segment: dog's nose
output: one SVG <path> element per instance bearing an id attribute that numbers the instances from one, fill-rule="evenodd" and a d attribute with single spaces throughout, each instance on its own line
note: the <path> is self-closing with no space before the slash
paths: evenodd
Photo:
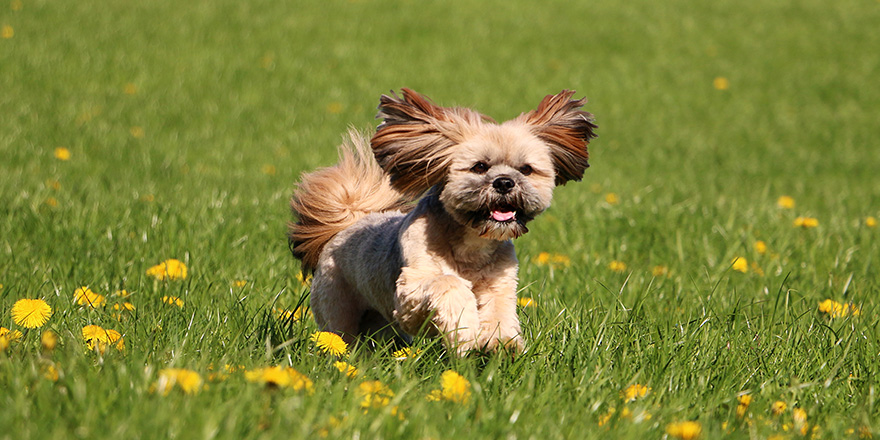
<path id="1" fill-rule="evenodd" d="M 516 185 L 513 179 L 506 177 L 497 177 L 493 182 L 493 187 L 499 192 L 503 194 L 508 192 L 512 190 Z"/>

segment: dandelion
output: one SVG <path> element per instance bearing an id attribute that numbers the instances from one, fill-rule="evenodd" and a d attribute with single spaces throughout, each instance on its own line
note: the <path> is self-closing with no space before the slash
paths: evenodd
<path id="1" fill-rule="evenodd" d="M 517 299 L 517 302 L 518 306 L 525 308 L 533 308 L 537 306 L 537 304 L 532 298 L 526 297 L 521 297 Z"/>
<path id="2" fill-rule="evenodd" d="M 776 401 L 771 404 L 770 409 L 771 414 L 775 415 L 779 415 L 784 412 L 787 408 L 787 404 L 785 402 L 781 401 Z"/>
<path id="3" fill-rule="evenodd" d="M 420 349 L 411 347 L 405 347 L 392 353 L 392 357 L 396 360 L 401 361 L 414 358 L 419 356 L 422 352 Z"/>
<path id="4" fill-rule="evenodd" d="M 158 380 L 154 388 L 164 395 L 168 395 L 175 386 L 179 387 L 185 394 L 196 394 L 202 387 L 203 381 L 199 373 L 192 370 L 184 369 L 171 368 L 160 370 Z"/>
<path id="5" fill-rule="evenodd" d="M 614 408 L 609 408 L 608 412 L 599 416 L 598 421 L 598 426 L 603 426 L 607 424 L 611 419 L 617 410 Z"/>
<path id="6" fill-rule="evenodd" d="M 262 166 L 261 171 L 261 172 L 266 175 L 271 176 L 275 176 L 277 171 L 275 166 L 270 164 L 266 164 Z"/>
<path id="7" fill-rule="evenodd" d="M 155 278 L 160 281 L 167 280 L 185 279 L 187 276 L 187 268 L 184 263 L 176 259 L 168 259 L 157 265 L 153 266 L 147 270 L 146 274 Z"/>
<path id="8" fill-rule="evenodd" d="M 122 289 L 118 290 L 113 293 L 113 296 L 123 298 L 128 298 L 132 294 L 126 290 Z"/>
<path id="9" fill-rule="evenodd" d="M 118 331 L 110 329 L 106 330 L 108 342 L 110 344 L 116 344 L 115 347 L 118 351 L 124 351 L 125 347 L 124 340 L 122 336 Z"/>
<path id="10" fill-rule="evenodd" d="M 284 321 L 297 321 L 301 319 L 305 313 L 303 308 L 298 308 L 294 311 L 283 309 L 273 308 L 273 313 L 277 319 Z"/>
<path id="11" fill-rule="evenodd" d="M 16 341 L 24 335 L 20 331 L 16 330 L 11 330 L 4 327 L 0 326 L 0 338 L 3 338 L 9 342 Z"/>
<path id="12" fill-rule="evenodd" d="M 729 88 L 730 84 L 729 80 L 725 77 L 716 77 L 713 81 L 713 87 L 717 90 L 724 91 L 722 90 L 726 90 Z"/>
<path id="13" fill-rule="evenodd" d="M 43 299 L 20 299 L 14 303 L 11 311 L 12 319 L 18 325 L 27 328 L 37 328 L 44 325 L 52 314 L 52 309 Z"/>
<path id="14" fill-rule="evenodd" d="M 619 198 L 617 194 L 612 192 L 610 192 L 605 195 L 605 201 L 610 205 L 615 205 L 619 204 Z"/>
<path id="15" fill-rule="evenodd" d="M 105 305 L 105 297 L 92 291 L 89 287 L 85 286 L 75 289 L 74 296 L 74 300 L 77 305 L 86 305 L 93 308 L 99 307 Z"/>
<path id="16" fill-rule="evenodd" d="M 54 365 L 50 364 L 42 368 L 42 373 L 43 377 L 53 382 L 57 382 L 59 378 L 59 373 L 57 369 Z"/>
<path id="17" fill-rule="evenodd" d="M 797 217 L 792 224 L 796 227 L 801 227 L 805 229 L 818 227 L 819 223 L 816 218 L 808 217 Z"/>
<path id="18" fill-rule="evenodd" d="M 304 286 L 309 286 L 311 283 L 312 279 L 312 275 L 310 273 L 308 276 L 304 276 L 302 272 L 300 272 L 296 274 L 296 279 Z"/>
<path id="19" fill-rule="evenodd" d="M 14 30 L 12 26 L 7 25 L 3 25 L 0 29 L 0 36 L 4 39 L 10 39 L 14 37 Z"/>
<path id="20" fill-rule="evenodd" d="M 64 161 L 70 160 L 71 154 L 70 150 L 64 147 L 57 147 L 54 151 L 54 157 L 59 160 Z"/>
<path id="21" fill-rule="evenodd" d="M 387 406 L 394 395 L 393 391 L 379 381 L 374 380 L 372 381 L 367 381 L 360 384 L 357 391 L 359 395 L 363 397 L 360 406 L 365 410 L 372 408 L 381 408 Z"/>
<path id="22" fill-rule="evenodd" d="M 767 246 L 765 242 L 761 240 L 759 240 L 754 243 L 754 247 L 755 251 L 759 254 L 765 254 L 767 250 Z"/>
<path id="23" fill-rule="evenodd" d="M 245 379 L 250 382 L 261 383 L 270 387 L 281 388 L 291 388 L 297 391 L 306 390 L 309 394 L 313 393 L 313 382 L 304 375 L 292 368 L 288 367 L 274 366 L 276 367 L 267 367 L 245 372 Z"/>
<path id="24" fill-rule="evenodd" d="M 143 127 L 139 126 L 132 126 L 130 129 L 130 133 L 133 138 L 140 139 L 144 137 L 145 135 L 145 131 Z"/>
<path id="25" fill-rule="evenodd" d="M 627 402 L 635 401 L 636 399 L 644 397 L 650 390 L 647 386 L 640 384 L 636 383 L 624 389 L 621 393 L 622 398 Z"/>
<path id="26" fill-rule="evenodd" d="M 795 201 L 792 197 L 788 196 L 782 196 L 778 198 L 777 202 L 777 206 L 784 209 L 793 209 L 795 206 Z"/>
<path id="27" fill-rule="evenodd" d="M 700 423 L 696 421 L 684 421 L 682 422 L 676 422 L 667 425 L 666 429 L 667 435 L 684 440 L 691 440 L 699 438 L 702 431 L 702 427 Z"/>
<path id="28" fill-rule="evenodd" d="M 236 288 L 242 288 L 246 286 L 247 282 L 247 280 L 234 280 L 233 282 L 233 286 Z"/>
<path id="29" fill-rule="evenodd" d="M 870 216 L 866 218 L 865 217 L 864 225 L 870 228 L 875 228 L 877 225 L 877 220 L 874 216 Z"/>
<path id="30" fill-rule="evenodd" d="M 312 334 L 311 336 L 311 340 L 322 352 L 336 356 L 344 356 L 348 350 L 348 345 L 337 333 L 319 331 Z"/>
<path id="31" fill-rule="evenodd" d="M 467 404 L 471 396 L 471 385 L 469 381 L 453 370 L 447 370 L 441 376 L 441 389 L 432 391 L 427 397 L 429 401 L 435 401 L 444 400 L 453 402 Z"/>
<path id="32" fill-rule="evenodd" d="M 88 325 L 82 328 L 82 335 L 83 339 L 86 343 L 89 350 L 97 350 L 102 353 L 110 342 L 109 337 L 106 330 L 97 325 Z"/>
<path id="33" fill-rule="evenodd" d="M 126 83 L 123 87 L 123 92 L 127 95 L 135 95 L 138 91 L 138 90 L 137 86 L 133 83 Z"/>
<path id="34" fill-rule="evenodd" d="M 43 351 L 50 352 L 54 350 L 58 342 L 58 336 L 53 330 L 47 330 L 42 333 L 41 338 L 41 344 Z"/>
<path id="35" fill-rule="evenodd" d="M 338 369 L 342 373 L 343 373 L 350 378 L 354 378 L 358 375 L 358 371 L 356 367 L 343 361 L 338 361 L 334 363 L 334 367 Z"/>
<path id="36" fill-rule="evenodd" d="M 668 275 L 669 271 L 667 267 L 663 265 L 657 265 L 653 267 L 652 271 L 652 275 L 655 277 L 664 277 Z"/>
<path id="37" fill-rule="evenodd" d="M 858 307 L 853 304 L 843 304 L 830 299 L 823 300 L 825 301 L 820 302 L 818 308 L 819 312 L 827 314 L 832 318 L 841 318 L 850 315 L 855 316 L 859 316 L 861 311 Z"/>
<path id="38" fill-rule="evenodd" d="M 44 203 L 48 206 L 51 207 L 57 207 L 58 204 L 58 200 L 56 198 L 52 197 L 48 197 L 45 201 Z"/>
<path id="39" fill-rule="evenodd" d="M 744 417 L 752 400 L 752 396 L 749 394 L 743 394 L 737 397 L 738 403 L 736 410 L 736 414 L 738 418 Z"/>
<path id="40" fill-rule="evenodd" d="M 174 296 L 163 296 L 161 299 L 163 303 L 170 305 L 174 305 L 180 308 L 184 307 L 184 301 L 178 297 Z"/>
<path id="41" fill-rule="evenodd" d="M 739 272 L 743 273 L 747 273 L 749 268 L 748 262 L 745 258 L 741 257 L 736 257 L 732 262 L 732 269 Z"/>
<path id="42" fill-rule="evenodd" d="M 627 267 L 626 263 L 623 262 L 618 260 L 614 260 L 608 264 L 608 267 L 611 271 L 620 273 L 626 271 Z"/>

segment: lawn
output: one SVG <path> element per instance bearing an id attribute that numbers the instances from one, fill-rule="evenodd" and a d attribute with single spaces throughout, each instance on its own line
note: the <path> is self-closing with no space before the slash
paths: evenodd
<path id="1" fill-rule="evenodd" d="M 705 438 L 868 438 L 880 429 L 877 389 L 880 372 L 880 160 L 877 125 L 880 120 L 880 3 L 874 0 L 666 1 L 412 1 L 94 1 L 2 0 L 0 10 L 0 333 L 0 438 Z M 289 197 L 301 172 L 333 164 L 342 134 L 350 127 L 372 131 L 379 95 L 403 87 L 415 89 L 442 105 L 469 106 L 502 121 L 534 108 L 546 94 L 575 88 L 600 125 L 584 180 L 556 189 L 553 206 L 516 243 L 520 267 L 520 316 L 528 349 L 520 356 L 449 357 L 435 339 L 417 339 L 405 360 L 390 347 L 351 347 L 342 355 L 331 354 L 311 336 L 318 330 L 308 315 L 308 280 L 303 280 L 285 239 Z M 46 323 L 29 329 L 12 316 L 20 299 L 41 299 L 53 309 Z M 171 259 L 184 263 L 187 276 L 174 271 L 154 268 Z M 357 368 L 350 378 L 336 362 Z"/>

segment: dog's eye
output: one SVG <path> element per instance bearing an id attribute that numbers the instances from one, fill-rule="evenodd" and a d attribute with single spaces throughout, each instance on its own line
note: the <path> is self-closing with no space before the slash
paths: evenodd
<path id="1" fill-rule="evenodd" d="M 531 175 L 534 170 L 530 165 L 526 164 L 519 168 L 519 172 L 525 176 Z"/>
<path id="2" fill-rule="evenodd" d="M 485 162 L 478 162 L 469 170 L 472 172 L 478 174 L 482 174 L 488 171 L 489 167 Z"/>

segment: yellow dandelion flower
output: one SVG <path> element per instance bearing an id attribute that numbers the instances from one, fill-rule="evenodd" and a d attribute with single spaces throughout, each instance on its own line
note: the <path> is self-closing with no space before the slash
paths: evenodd
<path id="1" fill-rule="evenodd" d="M 754 247 L 755 251 L 759 254 L 765 254 L 767 250 L 767 246 L 765 242 L 761 240 L 759 240 L 754 243 Z"/>
<path id="2" fill-rule="evenodd" d="M 135 95 L 138 91 L 138 90 L 137 86 L 133 83 L 126 83 L 123 87 L 123 92 L 127 95 Z"/>
<path id="3" fill-rule="evenodd" d="M 736 410 L 736 414 L 737 418 L 741 418 L 740 419 L 744 417 L 748 410 L 748 406 L 740 404 L 741 405 L 737 405 Z"/>
<path id="4" fill-rule="evenodd" d="M 668 275 L 669 271 L 667 267 L 663 265 L 657 265 L 653 267 L 652 271 L 652 275 L 655 277 L 663 277 Z"/>
<path id="5" fill-rule="evenodd" d="M 742 394 L 737 397 L 738 404 L 741 405 L 748 406 L 751 404 L 752 400 L 752 396 L 749 394 Z"/>
<path id="6" fill-rule="evenodd" d="M 749 269 L 748 261 L 742 257 L 736 257 L 732 262 L 732 266 L 733 270 L 743 273 L 747 273 Z"/>
<path id="7" fill-rule="evenodd" d="M 547 252 L 540 252 L 536 258 L 536 263 L 540 265 L 545 265 L 549 263 L 551 255 Z"/>
<path id="8" fill-rule="evenodd" d="M 343 373 L 350 378 L 354 378 L 358 375 L 358 371 L 356 367 L 343 361 L 338 361 L 334 363 L 334 367 L 338 369 L 342 373 Z"/>
<path id="9" fill-rule="evenodd" d="M 696 421 L 684 421 L 682 422 L 676 422 L 667 425 L 666 430 L 667 434 L 673 437 L 684 440 L 691 440 L 699 438 L 702 432 L 702 427 L 700 423 Z"/>
<path id="10" fill-rule="evenodd" d="M 0 337 L 5 337 L 9 341 L 15 341 L 21 338 L 24 335 L 20 331 L 16 330 L 11 330 L 4 327 L 0 326 Z"/>
<path id="11" fill-rule="evenodd" d="M 314 392 L 313 387 L 313 382 L 304 375 L 292 368 L 288 367 L 274 366 L 276 367 L 267 367 L 245 372 L 245 379 L 250 382 L 261 383 L 271 387 L 286 388 L 291 388 L 297 391 L 305 390 L 310 394 Z"/>
<path id="12" fill-rule="evenodd" d="M 722 90 L 726 90 L 729 88 L 730 84 L 729 80 L 725 77 L 716 77 L 713 81 L 713 87 L 717 90 L 724 91 Z"/>
<path id="13" fill-rule="evenodd" d="M 121 304 L 114 304 L 113 306 L 113 310 L 118 311 L 128 311 L 130 312 L 136 310 L 135 306 L 131 303 L 129 302 L 125 302 Z"/>
<path id="14" fill-rule="evenodd" d="M 342 356 L 346 354 L 348 350 L 348 345 L 338 334 L 330 332 L 319 331 L 312 334 L 311 336 L 311 340 L 322 352 L 336 356 Z"/>
<path id="15" fill-rule="evenodd" d="M 14 30 L 12 26 L 7 25 L 3 25 L 0 29 L 0 36 L 4 39 L 10 39 L 14 37 Z"/>
<path id="16" fill-rule="evenodd" d="M 378 408 L 386 407 L 394 396 L 394 392 L 385 385 L 379 381 L 374 380 L 372 381 L 367 381 L 359 384 L 357 392 L 363 398 L 360 405 L 362 409 Z"/>
<path id="17" fill-rule="evenodd" d="M 808 217 L 797 217 L 792 224 L 796 227 L 800 227 L 805 229 L 810 228 L 815 228 L 820 224 L 816 218 Z"/>
<path id="18" fill-rule="evenodd" d="M 620 203 L 619 198 L 617 194 L 612 192 L 610 192 L 605 195 L 605 202 L 611 205 L 616 205 Z"/>
<path id="19" fill-rule="evenodd" d="M 392 357 L 396 360 L 401 361 L 418 357 L 421 353 L 423 351 L 417 348 L 409 347 L 405 347 L 392 353 Z"/>
<path id="20" fill-rule="evenodd" d="M 651 390 L 647 386 L 640 384 L 636 383 L 628 387 L 621 391 L 621 395 L 624 401 L 628 402 L 635 401 L 636 399 L 644 397 Z"/>
<path id="21" fill-rule="evenodd" d="M 92 291 L 89 287 L 84 286 L 75 290 L 74 295 L 74 300 L 77 305 L 86 305 L 94 308 L 103 306 L 105 303 L 105 297 Z"/>
<path id="22" fill-rule="evenodd" d="M 853 304 L 843 304 L 830 299 L 823 300 L 825 301 L 820 302 L 818 308 L 819 312 L 827 314 L 832 318 L 841 318 L 849 315 L 856 316 L 860 316 L 860 309 Z"/>
<path id="23" fill-rule="evenodd" d="M 785 402 L 781 401 L 776 401 L 771 404 L 770 408 L 770 412 L 774 415 L 778 415 L 782 413 L 787 409 L 787 405 Z"/>
<path id="24" fill-rule="evenodd" d="M 471 395 L 471 386 L 470 382 L 458 373 L 453 370 L 448 370 L 441 374 L 441 389 L 433 391 L 428 397 L 429 400 L 442 400 L 465 404 L 469 402 Z"/>
<path id="25" fill-rule="evenodd" d="M 8 348 L 10 343 L 8 339 L 4 336 L 0 336 L 0 354 Z"/>
<path id="26" fill-rule="evenodd" d="M 20 299 L 14 303 L 11 311 L 12 319 L 18 325 L 27 328 L 37 328 L 44 325 L 52 314 L 52 309 L 43 299 Z"/>
<path id="27" fill-rule="evenodd" d="M 801 408 L 793 408 L 792 413 L 793 421 L 799 425 L 805 423 L 807 420 L 807 414 L 805 410 Z"/>
<path id="28" fill-rule="evenodd" d="M 187 268 L 184 263 L 176 259 L 168 259 L 157 265 L 153 266 L 147 270 L 146 274 L 155 278 L 161 281 L 164 280 L 172 280 L 185 279 L 187 276 Z"/>
<path id="29" fill-rule="evenodd" d="M 139 126 L 132 126 L 130 129 L 130 133 L 133 138 L 140 139 L 144 137 L 145 135 L 145 131 L 143 127 Z"/>
<path id="30" fill-rule="evenodd" d="M 124 340 L 122 336 L 118 331 L 110 329 L 106 330 L 108 342 L 110 344 L 116 344 L 115 348 L 120 351 L 124 351 L 125 347 Z"/>
<path id="31" fill-rule="evenodd" d="M 170 305 L 174 305 L 180 308 L 184 307 L 184 301 L 178 297 L 174 296 L 163 296 L 161 299 L 163 303 Z"/>
<path id="32" fill-rule="evenodd" d="M 608 412 L 604 414 L 600 415 L 597 422 L 600 427 L 605 425 L 610 421 L 614 414 L 615 414 L 616 410 L 615 408 L 609 408 Z"/>
<path id="33" fill-rule="evenodd" d="M 54 157 L 59 160 L 63 161 L 67 161 L 71 158 L 71 154 L 70 150 L 64 147 L 57 147 L 54 151 Z"/>
<path id="34" fill-rule="evenodd" d="M 233 282 L 233 286 L 236 288 L 242 288 L 246 286 L 248 281 L 246 280 L 234 280 Z"/>
<path id="35" fill-rule="evenodd" d="M 52 197 L 48 197 L 45 201 L 44 203 L 48 206 L 53 208 L 58 206 L 58 201 L 56 198 Z"/>
<path id="36" fill-rule="evenodd" d="M 532 298 L 526 297 L 522 297 L 518 298 L 517 303 L 520 307 L 529 308 L 533 308 L 537 306 L 537 304 Z"/>
<path id="37" fill-rule="evenodd" d="M 275 166 L 270 164 L 266 164 L 262 166 L 261 171 L 264 175 L 272 176 L 276 175 L 277 171 Z"/>
<path id="38" fill-rule="evenodd" d="M 311 283 L 312 279 L 312 275 L 310 273 L 308 276 L 304 276 L 302 272 L 298 272 L 296 275 L 296 279 L 304 286 L 309 286 Z"/>
<path id="39" fill-rule="evenodd" d="M 872 429 L 868 426 L 862 425 L 864 426 L 859 427 L 858 432 L 859 438 L 862 439 L 869 439 L 873 438 Z"/>
<path id="40" fill-rule="evenodd" d="M 110 341 L 106 330 L 97 325 L 87 325 L 82 328 L 82 335 L 83 339 L 86 343 L 89 350 L 94 350 L 98 347 L 98 351 L 103 352 Z"/>
<path id="41" fill-rule="evenodd" d="M 43 377 L 53 382 L 57 382 L 59 378 L 59 373 L 55 365 L 50 364 L 42 368 L 42 373 Z"/>
<path id="42" fill-rule="evenodd" d="M 614 260 L 608 264 L 608 267 L 611 271 L 620 273 L 626 271 L 627 267 L 626 263 L 623 262 L 618 260 Z"/>
<path id="43" fill-rule="evenodd" d="M 199 373 L 192 370 L 173 368 L 159 370 L 159 379 L 156 384 L 156 390 L 164 395 L 168 395 L 175 386 L 179 387 L 185 394 L 196 394 L 202 387 L 203 381 Z"/>
<path id="44" fill-rule="evenodd" d="M 792 197 L 788 196 L 782 196 L 778 198 L 777 202 L 777 206 L 784 209 L 793 209 L 795 206 L 795 201 Z"/>
<path id="45" fill-rule="evenodd" d="M 305 312 L 301 307 L 293 311 L 284 309 L 273 308 L 273 313 L 277 319 L 284 321 L 296 321 L 301 320 Z"/>
<path id="46" fill-rule="evenodd" d="M 864 222 L 865 226 L 869 227 L 870 228 L 875 228 L 877 225 L 877 219 L 872 216 L 868 216 L 870 217 L 866 217 Z"/>
<path id="47" fill-rule="evenodd" d="M 43 350 L 49 352 L 53 351 L 57 345 L 58 341 L 58 336 L 54 331 L 50 330 L 45 330 L 41 336 L 41 345 Z"/>
<path id="48" fill-rule="evenodd" d="M 126 290 L 122 289 L 118 290 L 113 293 L 113 296 L 123 298 L 128 298 L 132 294 Z"/>

